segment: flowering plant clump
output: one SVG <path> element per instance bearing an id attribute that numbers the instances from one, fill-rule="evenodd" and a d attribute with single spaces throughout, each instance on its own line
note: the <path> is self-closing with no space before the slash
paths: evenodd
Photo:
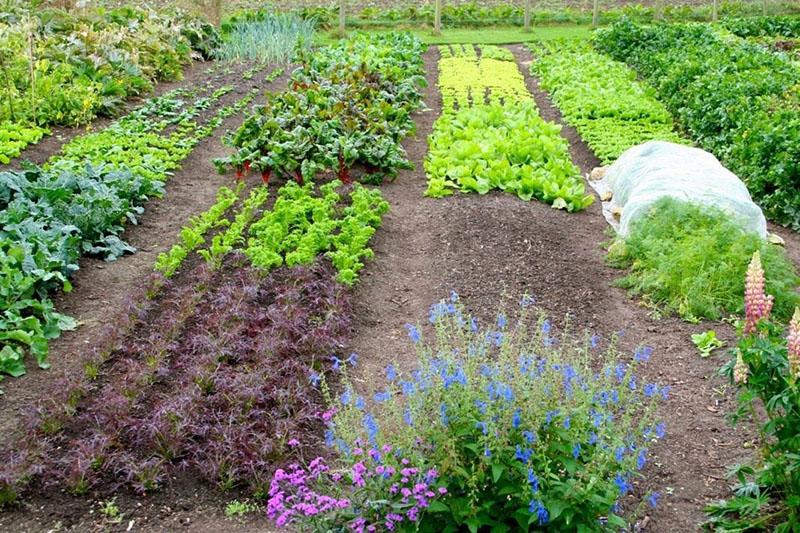
<path id="1" fill-rule="evenodd" d="M 642 347 L 626 358 L 615 348 L 615 338 L 608 342 L 597 336 L 574 336 L 568 331 L 557 337 L 549 319 L 525 296 L 514 320 L 501 313 L 492 324 L 481 327 L 476 318 L 467 315 L 455 294 L 431 307 L 429 319 L 434 331 L 430 341 L 416 325 L 405 326 L 419 356 L 419 366 L 407 375 L 390 364 L 386 369 L 386 382 L 369 402 L 356 395 L 341 364 L 343 394 L 329 400 L 335 410 L 328 420 L 327 441 L 346 463 L 358 460 L 352 451 L 364 442 L 374 451 L 388 445 L 424 470 L 436 470 L 439 482 L 448 492 L 420 512 L 416 526 L 421 530 L 498 528 L 503 531 L 536 528 L 589 531 L 625 527 L 640 505 L 656 504 L 659 493 L 633 493 L 633 482 L 648 461 L 649 450 L 664 434 L 664 426 L 655 417 L 656 405 L 668 397 L 668 388 L 638 378 L 636 369 L 650 358 L 653 349 Z"/>
<path id="2" fill-rule="evenodd" d="M 412 526 L 419 518 L 420 514 L 434 501 L 447 493 L 447 488 L 437 485 L 438 473 L 434 468 L 424 469 L 389 446 L 367 449 L 357 445 L 348 452 L 349 466 L 338 469 L 330 468 L 322 457 L 317 457 L 305 468 L 297 464 L 290 465 L 287 470 L 277 469 L 271 483 L 266 514 L 279 526 L 301 523 L 316 531 L 347 530 L 361 533 L 366 532 L 401 529 Z"/>
<path id="3" fill-rule="evenodd" d="M 745 417 L 760 417 L 754 406 L 758 403 L 762 403 L 767 416 L 761 427 L 762 452 L 755 465 L 737 465 L 732 471 L 738 481 L 735 487 L 736 497 L 707 507 L 711 523 L 719 531 L 769 530 L 782 531 L 800 531 L 800 398 L 800 309 L 796 309 L 787 331 L 770 318 L 772 297 L 764 293 L 765 279 L 757 252 L 753 257 L 747 273 L 745 293 L 746 315 L 739 342 L 730 361 L 721 371 L 740 387 L 739 408 L 733 417 L 734 423 Z"/>

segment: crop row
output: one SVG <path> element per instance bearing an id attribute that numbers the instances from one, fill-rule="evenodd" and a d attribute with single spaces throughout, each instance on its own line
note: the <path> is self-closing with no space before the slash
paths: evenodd
<path id="1" fill-rule="evenodd" d="M 215 90 L 192 91 L 180 89 L 150 100 L 143 106 L 102 131 L 75 138 L 43 166 L 29 166 L 25 170 L 0 173 L 0 268 L 0 291 L 3 295 L 0 318 L 0 339 L 5 340 L 0 361 L 0 371 L 13 375 L 24 374 L 24 355 L 30 350 L 42 367 L 47 367 L 48 341 L 58 336 L 61 330 L 74 327 L 74 321 L 55 312 L 47 294 L 54 289 L 71 290 L 69 278 L 78 268 L 77 262 L 82 254 L 100 255 L 110 260 L 134 249 L 119 238 L 125 221 L 135 223 L 146 199 L 162 195 L 165 182 L 201 139 L 210 136 L 226 117 L 242 109 L 256 94 L 252 92 L 233 105 L 219 107 L 219 100 L 232 89 L 225 87 Z"/>
<path id="2" fill-rule="evenodd" d="M 490 48 L 487 56 L 470 53 L 463 48 L 444 49 L 439 65 L 439 84 L 443 101 L 443 113 L 434 126 L 424 167 L 429 179 L 426 196 L 439 197 L 452 194 L 454 190 L 484 194 L 494 189 L 510 192 L 527 201 L 533 198 L 547 202 L 557 208 L 578 211 L 590 204 L 593 197 L 585 194 L 585 186 L 569 155 L 567 142 L 559 135 L 560 127 L 542 119 L 525 85 L 524 78 L 511 57 Z"/>
<path id="3" fill-rule="evenodd" d="M 540 43 L 535 46 L 537 56 L 531 70 L 540 78 L 542 88 L 547 90 L 568 124 L 573 125 L 604 165 L 613 162 L 628 148 L 653 139 L 675 142 L 684 142 L 674 130 L 671 114 L 656 98 L 654 89 L 637 81 L 635 73 L 624 64 L 613 60 L 591 49 L 587 44 L 564 42 Z"/>
<path id="4" fill-rule="evenodd" d="M 350 170 L 356 166 L 363 168 L 371 181 L 396 175 L 398 169 L 410 166 L 400 141 L 415 129 L 410 114 L 421 106 L 420 87 L 424 84 L 421 41 L 407 34 L 384 34 L 377 36 L 358 35 L 310 54 L 301 54 L 302 67 L 293 72 L 289 85 L 291 90 L 269 95 L 266 104 L 259 106 L 228 142 L 238 150 L 235 154 L 215 161 L 221 172 L 231 167 L 241 174 L 252 169 L 260 172 L 265 183 L 274 173 L 301 181 L 314 179 L 321 172 L 334 171 L 343 182 L 350 182 Z"/>
<path id="5" fill-rule="evenodd" d="M 703 148 L 712 152 L 729 168 L 744 180 L 755 200 L 778 222 L 800 229 L 800 191 L 797 187 L 800 175 L 800 108 L 797 87 L 800 82 L 800 68 L 786 56 L 774 53 L 758 45 L 721 36 L 709 27 L 699 25 L 641 26 L 625 21 L 597 33 L 595 39 L 597 48 L 630 65 L 657 90 L 663 102 L 694 141 Z"/>
<path id="6" fill-rule="evenodd" d="M 37 142 L 54 125 L 76 126 L 90 121 L 97 116 L 112 116 L 120 111 L 126 98 L 152 90 L 153 81 L 180 79 L 184 65 L 194 58 L 208 58 L 219 43 L 219 37 L 214 27 L 200 19 L 180 13 L 159 13 L 132 8 L 105 10 L 90 10 L 75 14 L 60 10 L 22 7 L 20 3 L 0 24 L 0 68 L 4 76 L 0 88 L 0 163 L 6 163 L 28 145 Z"/>
<path id="7" fill-rule="evenodd" d="M 514 103 L 532 99 L 522 76 L 512 57 L 500 56 L 500 52 L 495 52 L 493 56 L 487 56 L 482 53 L 479 59 L 473 45 L 455 45 L 451 48 L 446 46 L 440 48 L 439 75 L 439 86 L 442 96 L 443 113 L 447 113 L 492 101 Z"/>

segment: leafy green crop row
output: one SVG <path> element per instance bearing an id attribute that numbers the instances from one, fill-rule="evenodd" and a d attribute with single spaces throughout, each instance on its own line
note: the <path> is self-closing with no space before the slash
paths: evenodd
<path id="1" fill-rule="evenodd" d="M 452 194 L 454 190 L 484 194 L 495 189 L 515 194 L 525 201 L 535 198 L 559 208 L 577 212 L 592 203 L 593 196 L 585 194 L 585 186 L 578 170 L 571 161 L 567 143 L 560 135 L 560 126 L 545 121 L 541 118 L 515 62 L 467 53 L 462 47 L 457 57 L 450 51 L 444 53 L 439 63 L 439 86 L 442 94 L 443 110 L 429 139 L 429 151 L 424 165 L 429 181 L 425 196 L 438 197 Z M 504 54 L 483 46 L 495 58 Z"/>
<path id="2" fill-rule="evenodd" d="M 326 253 L 338 271 L 338 281 L 352 286 L 363 265 L 362 259 L 373 257 L 372 251 L 367 246 L 370 239 L 381 222 L 382 215 L 390 208 L 378 189 L 369 189 L 355 183 L 349 197 L 350 203 L 347 207 L 341 208 L 342 197 L 337 190 L 342 184 L 338 179 L 320 186 L 318 195 L 313 194 L 314 186 L 311 182 L 303 186 L 289 182 L 281 188 L 273 209 L 264 213 L 263 217 L 250 227 L 248 243 L 245 253 L 257 268 L 270 269 L 284 264 L 290 266 L 311 264 L 319 254 Z"/>
<path id="3" fill-rule="evenodd" d="M 453 53 L 444 52 L 449 47 L 441 47 L 442 54 L 439 64 L 439 87 L 442 94 L 443 114 L 483 103 L 489 100 L 513 103 L 532 99 L 525 85 L 524 78 L 514 62 L 486 57 L 478 58 L 472 45 L 462 45 L 462 47 L 454 46 Z M 464 51 L 471 49 L 471 53 Z"/>
<path id="4" fill-rule="evenodd" d="M 126 221 L 135 223 L 147 198 L 162 195 L 165 181 L 202 137 L 211 135 L 223 118 L 245 106 L 255 95 L 251 92 L 233 106 L 220 107 L 214 114 L 210 110 L 230 88 L 223 88 L 201 97 L 189 90 L 177 90 L 154 99 L 103 131 L 75 138 L 43 167 L 29 166 L 22 172 L 0 172 L 0 305 L 0 338 L 6 341 L 0 360 L 0 372 L 18 375 L 24 372 L 24 355 L 30 350 L 42 367 L 46 366 L 48 340 L 58 336 L 60 331 L 74 326 L 74 322 L 54 311 L 47 294 L 54 289 L 70 290 L 69 277 L 78 267 L 77 262 L 82 254 L 99 255 L 111 259 L 134 249 L 118 237 Z M 195 121 L 203 110 L 209 110 L 204 121 Z"/>
<path id="5" fill-rule="evenodd" d="M 539 76 L 542 88 L 548 91 L 568 124 L 573 125 L 604 165 L 612 162 L 629 148 L 652 139 L 676 142 L 686 142 L 674 131 L 671 115 L 655 96 L 655 90 L 637 81 L 635 73 L 624 64 L 593 51 L 587 44 L 563 41 L 550 43 L 539 43 L 532 49 L 537 56 L 532 66 L 532 72 Z"/>
<path id="6" fill-rule="evenodd" d="M 755 251 L 760 251 L 766 272 L 767 292 L 775 296 L 774 314 L 782 320 L 788 320 L 800 301 L 797 289 L 799 279 L 793 265 L 780 247 L 763 242 L 758 235 L 744 233 L 724 212 L 672 199 L 663 199 L 656 203 L 649 214 L 636 222 L 627 238 L 618 238 L 609 249 L 609 263 L 621 268 L 630 268 L 630 272 L 616 283 L 643 297 L 646 303 L 660 312 L 677 314 L 690 321 L 702 319 L 719 319 L 730 313 L 743 313 L 744 278 L 749 259 Z"/>
<path id="7" fill-rule="evenodd" d="M 25 146 L 38 141 L 50 125 L 81 125 L 98 116 L 112 116 L 118 112 L 127 97 L 146 93 L 157 79 L 173 80 L 182 77 L 182 67 L 194 57 L 209 57 L 218 44 L 219 37 L 214 27 L 200 19 L 173 12 L 159 13 L 131 8 L 107 10 L 83 10 L 78 15 L 59 10 L 17 7 L 0 20 L 0 134 L 0 163 L 16 157 Z"/>
<path id="8" fill-rule="evenodd" d="M 217 200 L 215 204 L 199 216 L 191 218 L 188 224 L 181 229 L 180 236 L 181 242 L 172 246 L 170 250 L 159 255 L 154 268 L 161 272 L 166 278 L 172 277 L 190 253 L 205 243 L 205 234 L 211 230 L 229 225 L 228 219 L 223 216 L 227 211 L 238 199 L 245 184 L 240 183 L 235 191 L 227 187 L 221 187 L 217 193 Z"/>
<path id="9" fill-rule="evenodd" d="M 712 152 L 731 170 L 743 178 L 754 198 L 772 219 L 800 229 L 800 135 L 800 67 L 785 56 L 773 53 L 758 45 L 720 36 L 711 27 L 699 25 L 665 25 L 646 27 L 625 21 L 596 33 L 595 45 L 616 59 L 626 62 L 655 87 L 666 106 L 698 145 Z"/>
<path id="10" fill-rule="evenodd" d="M 302 66 L 293 73 L 290 83 L 290 90 L 268 96 L 266 104 L 258 107 L 228 142 L 239 150 L 232 156 L 214 160 L 221 172 L 232 167 L 240 174 L 252 168 L 261 172 L 265 183 L 274 172 L 302 181 L 311 180 L 320 172 L 333 169 L 343 182 L 350 181 L 349 171 L 356 164 L 361 164 L 374 179 L 396 175 L 398 169 L 410 167 L 399 141 L 415 129 L 410 114 L 421 106 L 420 86 L 424 84 L 421 41 L 407 34 L 383 34 L 379 35 L 357 35 L 339 43 L 302 56 Z"/>
<path id="11" fill-rule="evenodd" d="M 753 37 L 770 36 L 790 38 L 795 37 L 800 37 L 800 18 L 796 17 L 782 16 L 770 16 L 766 17 L 731 18 L 723 20 L 721 25 L 732 33 L 740 37 Z"/>

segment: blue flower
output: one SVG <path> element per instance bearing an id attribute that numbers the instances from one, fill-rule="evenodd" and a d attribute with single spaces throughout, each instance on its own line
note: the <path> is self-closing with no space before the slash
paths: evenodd
<path id="1" fill-rule="evenodd" d="M 531 306 L 535 304 L 536 302 L 535 298 L 531 296 L 526 294 L 521 298 L 520 302 L 520 306 L 524 308 L 530 307 Z"/>
<path id="2" fill-rule="evenodd" d="M 402 393 L 406 396 L 410 396 L 414 395 L 416 387 L 413 382 L 405 381 L 401 381 L 400 384 Z"/>
<path id="3" fill-rule="evenodd" d="M 649 398 L 653 396 L 658 392 L 658 388 L 657 384 L 652 383 L 648 383 L 644 388 L 643 391 L 645 396 Z"/>
<path id="4" fill-rule="evenodd" d="M 597 443 L 598 441 L 598 435 L 594 432 L 590 432 L 589 440 L 588 443 L 589 445 L 593 445 Z"/>
<path id="5" fill-rule="evenodd" d="M 533 450 L 529 449 L 522 449 L 520 445 L 516 445 L 515 458 L 516 459 L 524 463 L 527 463 L 532 455 Z"/>
<path id="6" fill-rule="evenodd" d="M 331 429 L 327 429 L 324 434 L 325 438 L 325 442 L 328 447 L 332 447 L 334 444 L 334 439 L 335 439 L 333 430 Z"/>
<path id="7" fill-rule="evenodd" d="M 520 427 L 521 421 L 521 411 L 519 408 L 514 411 L 512 418 L 512 427 L 516 429 Z"/>
<path id="8" fill-rule="evenodd" d="M 578 459 L 580 455 L 581 449 L 581 445 L 577 442 L 573 447 L 572 454 L 574 459 Z"/>
<path id="9" fill-rule="evenodd" d="M 663 439 L 666 433 L 665 431 L 665 427 L 664 423 L 658 423 L 655 428 L 656 435 L 659 439 Z"/>
<path id="10" fill-rule="evenodd" d="M 416 344 L 420 342 L 421 338 L 420 332 L 414 325 L 410 324 L 406 324 L 405 326 L 408 332 L 409 337 L 412 341 L 412 342 Z"/>
<path id="11" fill-rule="evenodd" d="M 497 347 L 501 346 L 503 342 L 504 336 L 502 332 L 498 331 L 496 332 L 487 332 L 486 337 L 486 343 L 493 344 Z"/>
<path id="12" fill-rule="evenodd" d="M 481 429 L 484 436 L 488 434 L 488 428 L 487 423 L 482 421 L 478 421 L 477 423 L 476 421 L 476 427 Z"/>
<path id="13" fill-rule="evenodd" d="M 478 409 L 481 414 L 486 414 L 487 410 L 487 403 L 483 401 L 479 400 L 475 400 L 474 403 L 475 405 Z"/>
<path id="14" fill-rule="evenodd" d="M 507 324 L 507 320 L 504 314 L 500 313 L 497 317 L 497 327 L 501 330 L 505 328 Z"/>
<path id="15" fill-rule="evenodd" d="M 570 417 L 568 416 L 564 419 L 563 423 L 563 427 L 566 429 L 570 429 Z"/>
<path id="16" fill-rule="evenodd" d="M 397 375 L 395 367 L 390 362 L 390 364 L 386 366 L 385 371 L 386 377 L 389 382 L 393 382 L 397 377 Z"/>
<path id="17" fill-rule="evenodd" d="M 599 335 L 595 334 L 591 336 L 590 340 L 590 344 L 591 348 L 596 348 L 599 344 L 602 339 L 603 338 Z"/>
<path id="18" fill-rule="evenodd" d="M 377 446 L 377 435 L 379 430 L 378 425 L 374 418 L 370 413 L 366 413 L 363 417 L 362 421 L 364 427 L 367 432 L 369 441 L 373 446 Z"/>
<path id="19" fill-rule="evenodd" d="M 652 508 L 656 508 L 660 497 L 661 496 L 659 492 L 653 492 L 648 496 L 647 500 L 650 505 Z"/>
<path id="20" fill-rule="evenodd" d="M 355 367 L 357 363 L 358 356 L 355 352 L 350 354 L 350 356 L 345 361 L 353 367 Z"/>
<path id="21" fill-rule="evenodd" d="M 446 426 L 448 425 L 449 421 L 449 419 L 447 415 L 447 407 L 445 403 L 441 403 L 440 406 L 440 419 L 442 424 Z"/>
<path id="22" fill-rule="evenodd" d="M 533 493 L 539 492 L 539 481 L 532 468 L 528 468 L 527 480 L 531 487 Z"/>
<path id="23" fill-rule="evenodd" d="M 314 387 L 318 386 L 321 380 L 321 375 L 314 371 L 312 371 L 309 376 L 309 380 L 310 384 Z"/>
<path id="24" fill-rule="evenodd" d="M 653 348 L 648 346 L 642 346 L 637 348 L 634 354 L 634 360 L 638 362 L 647 362 L 650 358 L 653 352 Z"/>
<path id="25" fill-rule="evenodd" d="M 484 454 L 485 457 L 491 457 L 491 452 L 488 446 L 489 445 L 485 445 Z"/>
<path id="26" fill-rule="evenodd" d="M 348 405 L 351 403 L 352 399 L 352 395 L 351 388 L 350 390 L 349 388 L 344 391 L 340 397 L 340 402 L 344 405 Z"/>
<path id="27" fill-rule="evenodd" d="M 365 406 L 365 401 L 363 397 L 359 396 L 356 399 L 355 404 L 354 404 L 356 408 L 360 410 L 364 410 Z"/>
<path id="28" fill-rule="evenodd" d="M 637 469 L 641 470 L 645 465 L 646 463 L 647 453 L 646 449 L 641 449 L 637 457 Z"/>
<path id="29" fill-rule="evenodd" d="M 549 513 L 543 503 L 539 500 L 531 500 L 529 508 L 529 512 L 537 517 L 538 525 L 542 526 L 547 524 L 549 521 Z"/>
<path id="30" fill-rule="evenodd" d="M 448 375 L 446 371 L 447 370 L 443 370 L 443 381 L 445 389 L 447 389 L 451 386 L 456 383 L 466 386 L 467 384 L 467 378 L 465 373 L 462 367 L 458 366 L 454 374 Z"/>
<path id="31" fill-rule="evenodd" d="M 618 404 L 620 400 L 618 391 L 615 389 L 611 391 L 611 399 L 612 403 L 617 404 Z"/>
<path id="32" fill-rule="evenodd" d="M 410 408 L 407 407 L 404 412 L 404 422 L 409 426 L 413 426 L 413 423 L 412 416 Z"/>
<path id="33" fill-rule="evenodd" d="M 546 335 L 550 333 L 551 329 L 551 323 L 549 319 L 545 319 L 541 326 L 541 331 Z"/>
<path id="34" fill-rule="evenodd" d="M 336 356 L 331 356 L 332 364 L 332 369 L 335 371 L 339 371 L 343 361 Z"/>
<path id="35" fill-rule="evenodd" d="M 617 462 L 621 462 L 623 461 L 626 450 L 625 446 L 620 446 L 615 449 L 615 458 Z"/>
<path id="36" fill-rule="evenodd" d="M 549 424 L 552 422 L 553 418 L 558 416 L 559 412 L 559 410 L 551 410 L 544 413 L 546 414 L 545 425 Z"/>
<path id="37" fill-rule="evenodd" d="M 459 301 L 459 297 L 457 293 L 453 290 L 451 290 L 450 297 L 450 299 L 452 303 L 456 303 Z"/>
<path id="38" fill-rule="evenodd" d="M 473 333 L 477 332 L 478 330 L 478 323 L 476 318 L 475 317 L 471 317 L 470 322 L 470 328 Z"/>
<path id="39" fill-rule="evenodd" d="M 663 399 L 664 400 L 668 400 L 669 396 L 669 392 L 671 388 L 670 386 L 663 386 L 665 387 L 661 387 L 660 392 Z"/>
<path id="40" fill-rule="evenodd" d="M 618 473 L 615 478 L 614 481 L 620 492 L 622 497 L 623 496 L 628 493 L 631 487 L 627 480 L 623 475 Z"/>
<path id="41" fill-rule="evenodd" d="M 526 430 L 524 431 L 523 432 L 523 436 L 528 443 L 532 443 L 536 441 L 537 437 L 535 432 L 527 430 Z"/>
<path id="42" fill-rule="evenodd" d="M 622 363 L 618 363 L 615 368 L 614 370 L 615 376 L 618 382 L 621 383 L 624 379 L 625 375 L 627 372 L 627 366 Z"/>
<path id="43" fill-rule="evenodd" d="M 375 394 L 374 396 L 374 400 L 379 403 L 389 400 L 391 397 L 391 393 L 390 391 L 386 391 L 384 392 L 380 392 Z"/>

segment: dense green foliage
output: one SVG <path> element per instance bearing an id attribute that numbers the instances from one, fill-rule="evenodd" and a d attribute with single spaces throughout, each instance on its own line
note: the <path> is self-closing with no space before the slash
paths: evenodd
<path id="1" fill-rule="evenodd" d="M 232 156 L 214 160 L 221 172 L 232 166 L 239 173 L 250 168 L 260 171 L 266 182 L 274 172 L 301 180 L 312 180 L 321 171 L 334 170 L 342 181 L 348 182 L 350 169 L 357 164 L 363 166 L 372 180 L 396 175 L 398 169 L 410 167 L 399 141 L 415 129 L 410 114 L 421 106 L 420 86 L 424 85 L 421 41 L 407 34 L 386 34 L 375 36 L 359 34 L 332 46 L 319 49 L 302 57 L 302 67 L 293 72 L 288 91 L 268 95 L 266 104 L 255 107 L 253 113 L 228 141 L 239 151 Z"/>
<path id="2" fill-rule="evenodd" d="M 624 64 L 613 60 L 592 50 L 586 43 L 561 41 L 535 44 L 531 48 L 536 57 L 531 70 L 540 78 L 542 88 L 547 90 L 568 124 L 574 126 L 603 164 L 611 163 L 630 147 L 655 139 L 674 142 L 683 142 L 680 136 L 674 132 L 671 115 L 657 99 L 653 89 L 637 81 L 635 73 Z"/>
<path id="3" fill-rule="evenodd" d="M 267 11 L 256 11 L 247 13 L 222 25 L 223 42 L 214 55 L 219 59 L 232 60 L 250 59 L 273 63 L 287 63 L 292 59 L 298 48 L 310 46 L 314 31 L 313 21 L 305 20 L 291 14 L 277 14 Z"/>
<path id="4" fill-rule="evenodd" d="M 442 23 L 445 27 L 462 28 L 479 28 L 493 26 L 522 26 L 524 19 L 524 11 L 522 2 L 443 2 Z M 434 21 L 433 1 L 399 7 L 393 6 L 367 7 L 357 12 L 348 9 L 347 25 L 355 27 L 373 27 L 380 26 L 395 27 L 399 25 L 432 26 Z M 532 3 L 531 20 L 534 25 L 547 24 L 588 24 L 592 22 L 591 4 L 575 5 L 560 7 L 547 7 Z M 632 3 L 623 5 L 601 5 L 601 23 L 610 23 L 625 17 L 644 23 L 656 21 L 656 11 L 655 6 Z M 712 16 L 710 4 L 696 5 L 682 2 L 678 5 L 669 2 L 664 7 L 664 18 L 671 21 L 710 21 Z M 721 17 L 730 17 L 760 15 L 762 9 L 761 4 L 757 2 L 735 0 L 720 2 L 719 13 Z M 315 20 L 321 27 L 331 28 L 336 27 L 338 19 L 337 7 L 333 4 L 328 7 L 304 8 L 293 10 L 302 17 Z M 785 13 L 800 13 L 800 7 L 789 1 L 771 2 L 771 9 Z"/>
<path id="5" fill-rule="evenodd" d="M 613 265 L 623 268 L 630 268 L 630 273 L 618 281 L 619 285 L 644 298 L 646 303 L 665 313 L 675 313 L 688 320 L 706 319 L 719 319 L 728 313 L 743 313 L 743 281 L 748 262 L 754 251 L 760 250 L 767 276 L 767 291 L 775 296 L 774 314 L 782 319 L 787 319 L 800 300 L 797 290 L 799 280 L 794 267 L 781 248 L 764 242 L 756 235 L 743 233 L 727 214 L 712 209 L 665 198 L 656 203 L 650 213 L 636 222 L 626 238 L 619 238 L 611 245 L 608 258 Z"/>
<path id="6" fill-rule="evenodd" d="M 183 66 L 194 58 L 208 58 L 217 45 L 219 37 L 215 29 L 201 19 L 174 12 L 159 13 L 128 7 L 112 10 L 83 10 L 79 15 L 57 10 L 36 8 L 29 11 L 9 12 L 0 22 L 0 162 L 17 156 L 26 145 L 38 141 L 49 125 L 81 125 L 98 116 L 110 116 L 118 113 L 127 97 L 148 92 L 156 80 L 175 80 L 182 76 Z"/>
<path id="7" fill-rule="evenodd" d="M 36 356 L 41 367 L 46 365 L 47 341 L 58 336 L 59 331 L 73 326 L 74 322 L 54 312 L 47 295 L 56 288 L 70 289 L 68 278 L 78 267 L 77 262 L 82 254 L 98 255 L 110 260 L 134 249 L 118 237 L 126 221 L 135 223 L 147 198 L 162 195 L 165 181 L 201 139 L 212 134 L 225 117 L 244 107 L 255 95 L 251 92 L 233 106 L 219 106 L 219 100 L 231 87 L 213 90 L 209 86 L 195 90 L 179 89 L 152 100 L 100 132 L 75 137 L 42 167 L 30 166 L 21 172 L 9 171 L 0 173 L 0 292 L 0 336 L 9 341 L 0 360 L 0 372 L 18 375 L 24 371 L 23 359 L 27 350 Z"/>
<path id="8" fill-rule="evenodd" d="M 367 245 L 389 207 L 377 189 L 368 189 L 356 183 L 349 195 L 349 206 L 342 206 L 343 197 L 337 190 L 342 184 L 337 179 L 319 187 L 319 194 L 314 194 L 314 184 L 309 183 L 302 187 L 290 181 L 280 189 L 278 197 L 272 209 L 265 212 L 260 220 L 253 223 L 249 230 L 248 246 L 243 250 L 255 267 L 268 270 L 283 265 L 291 266 L 311 264 L 321 254 L 328 255 L 338 272 L 337 280 L 351 286 L 357 279 L 357 275 L 363 266 L 362 260 L 373 256 Z"/>
<path id="9" fill-rule="evenodd" d="M 724 164 L 745 181 L 753 197 L 776 221 L 800 228 L 800 135 L 800 67 L 785 56 L 774 53 L 758 45 L 721 37 L 706 25 L 664 25 L 647 27 L 624 21 L 596 33 L 595 45 L 618 60 L 625 61 L 656 88 L 662 100 L 694 141 L 701 147 L 714 153 Z"/>
<path id="10" fill-rule="evenodd" d="M 525 85 L 525 81 L 508 49 L 482 45 L 480 58 L 472 45 L 440 47 L 439 86 L 442 95 L 443 113 L 434 125 L 434 130 L 429 139 L 429 151 L 425 161 L 425 169 L 429 180 L 426 196 L 439 197 L 451 194 L 456 190 L 485 194 L 492 190 L 506 191 L 526 201 L 534 198 L 548 203 L 557 208 L 578 211 L 591 204 L 593 196 L 585 194 L 585 187 L 578 170 L 571 161 L 567 142 L 560 135 L 560 126 L 543 120 Z"/>
<path id="11" fill-rule="evenodd" d="M 722 26 L 734 34 L 740 37 L 776 36 L 789 38 L 794 37 L 800 37 L 800 18 L 796 17 L 781 16 L 765 17 L 731 18 L 722 21 Z"/>
<path id="12" fill-rule="evenodd" d="M 437 122 L 435 130 L 429 141 L 430 149 L 424 166 L 430 179 L 426 195 L 436 197 L 452 194 L 453 190 L 484 194 L 495 188 L 513 194 L 526 201 L 535 198 L 561 209 L 579 211 L 592 203 L 593 196 L 585 194 L 585 187 L 578 170 L 571 161 L 566 140 L 559 135 L 560 126 L 543 120 L 533 102 L 523 102 L 516 105 L 487 104 L 464 109 L 454 114 L 444 114 Z"/>

